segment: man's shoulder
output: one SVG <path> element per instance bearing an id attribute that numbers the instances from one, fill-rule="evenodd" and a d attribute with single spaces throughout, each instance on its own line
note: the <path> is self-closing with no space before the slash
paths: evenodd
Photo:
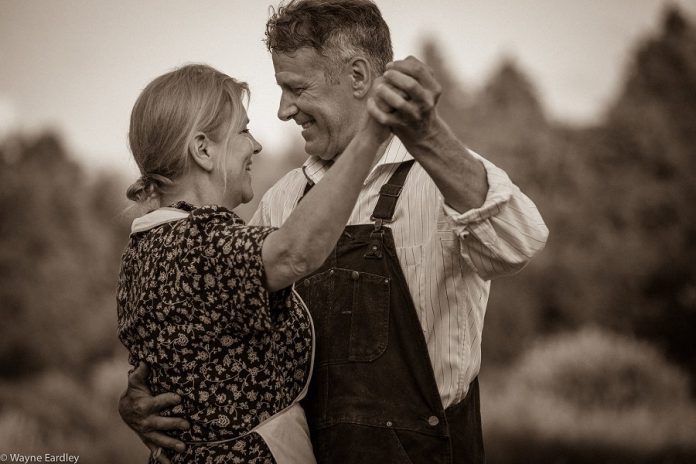
<path id="1" fill-rule="evenodd" d="M 298 167 L 289 171 L 278 180 L 271 188 L 275 189 L 294 186 L 296 187 L 305 185 L 307 179 L 306 178 L 302 167 Z"/>
<path id="2" fill-rule="evenodd" d="M 266 191 L 261 199 L 260 208 L 269 213 L 275 213 L 279 211 L 284 211 L 289 205 L 294 204 L 296 199 L 301 195 L 306 184 L 306 178 L 301 167 L 293 169 L 285 174 Z"/>
<path id="3" fill-rule="evenodd" d="M 269 188 L 264 196 L 264 199 L 270 198 L 276 195 L 280 195 L 285 196 L 293 194 L 303 188 L 306 183 L 306 178 L 302 169 L 302 166 L 289 171 L 278 180 Z"/>

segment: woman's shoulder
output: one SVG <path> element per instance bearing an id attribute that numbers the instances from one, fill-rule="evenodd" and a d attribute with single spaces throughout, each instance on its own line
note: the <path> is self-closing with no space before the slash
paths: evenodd
<path id="1" fill-rule="evenodd" d="M 227 255 L 234 251 L 240 252 L 240 250 L 251 251 L 259 249 L 266 236 L 275 229 L 271 227 L 247 225 L 238 215 L 224 206 L 211 204 L 195 207 L 182 201 L 171 206 L 189 212 L 189 220 L 182 227 L 186 228 L 184 234 L 187 238 L 186 243 L 190 246 L 209 246 L 207 253 L 215 253 L 215 250 L 224 250 L 223 254 Z"/>

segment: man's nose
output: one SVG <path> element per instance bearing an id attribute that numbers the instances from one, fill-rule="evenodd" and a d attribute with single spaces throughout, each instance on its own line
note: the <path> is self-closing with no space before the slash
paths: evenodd
<path id="1" fill-rule="evenodd" d="M 294 99 L 285 92 L 282 93 L 277 115 L 280 120 L 285 121 L 289 120 L 296 114 L 298 110 L 294 102 Z"/>

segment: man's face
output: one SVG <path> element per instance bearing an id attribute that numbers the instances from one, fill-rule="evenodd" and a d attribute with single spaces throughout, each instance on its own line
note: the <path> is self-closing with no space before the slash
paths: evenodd
<path id="1" fill-rule="evenodd" d="M 365 109 L 362 101 L 353 97 L 350 75 L 342 72 L 337 83 L 328 82 L 324 74 L 326 59 L 311 48 L 302 48 L 292 53 L 272 53 L 276 80 L 282 92 L 278 113 L 280 119 L 286 121 L 292 119 L 303 128 L 302 135 L 306 143 L 305 150 L 307 154 L 317 156 L 323 159 L 332 159 L 344 150 L 357 130 L 359 122 Z"/>

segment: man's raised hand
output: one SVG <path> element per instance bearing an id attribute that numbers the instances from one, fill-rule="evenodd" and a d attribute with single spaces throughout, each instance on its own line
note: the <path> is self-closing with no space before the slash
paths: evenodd
<path id="1" fill-rule="evenodd" d="M 403 60 L 398 60 L 388 64 L 382 80 L 376 84 L 372 100 L 368 102 L 368 111 L 379 122 L 390 127 L 395 134 L 407 144 L 416 143 L 422 140 L 435 135 L 440 128 L 441 123 L 436 112 L 436 106 L 442 91 L 442 87 L 436 79 L 431 68 L 414 57 L 410 56 Z"/>

